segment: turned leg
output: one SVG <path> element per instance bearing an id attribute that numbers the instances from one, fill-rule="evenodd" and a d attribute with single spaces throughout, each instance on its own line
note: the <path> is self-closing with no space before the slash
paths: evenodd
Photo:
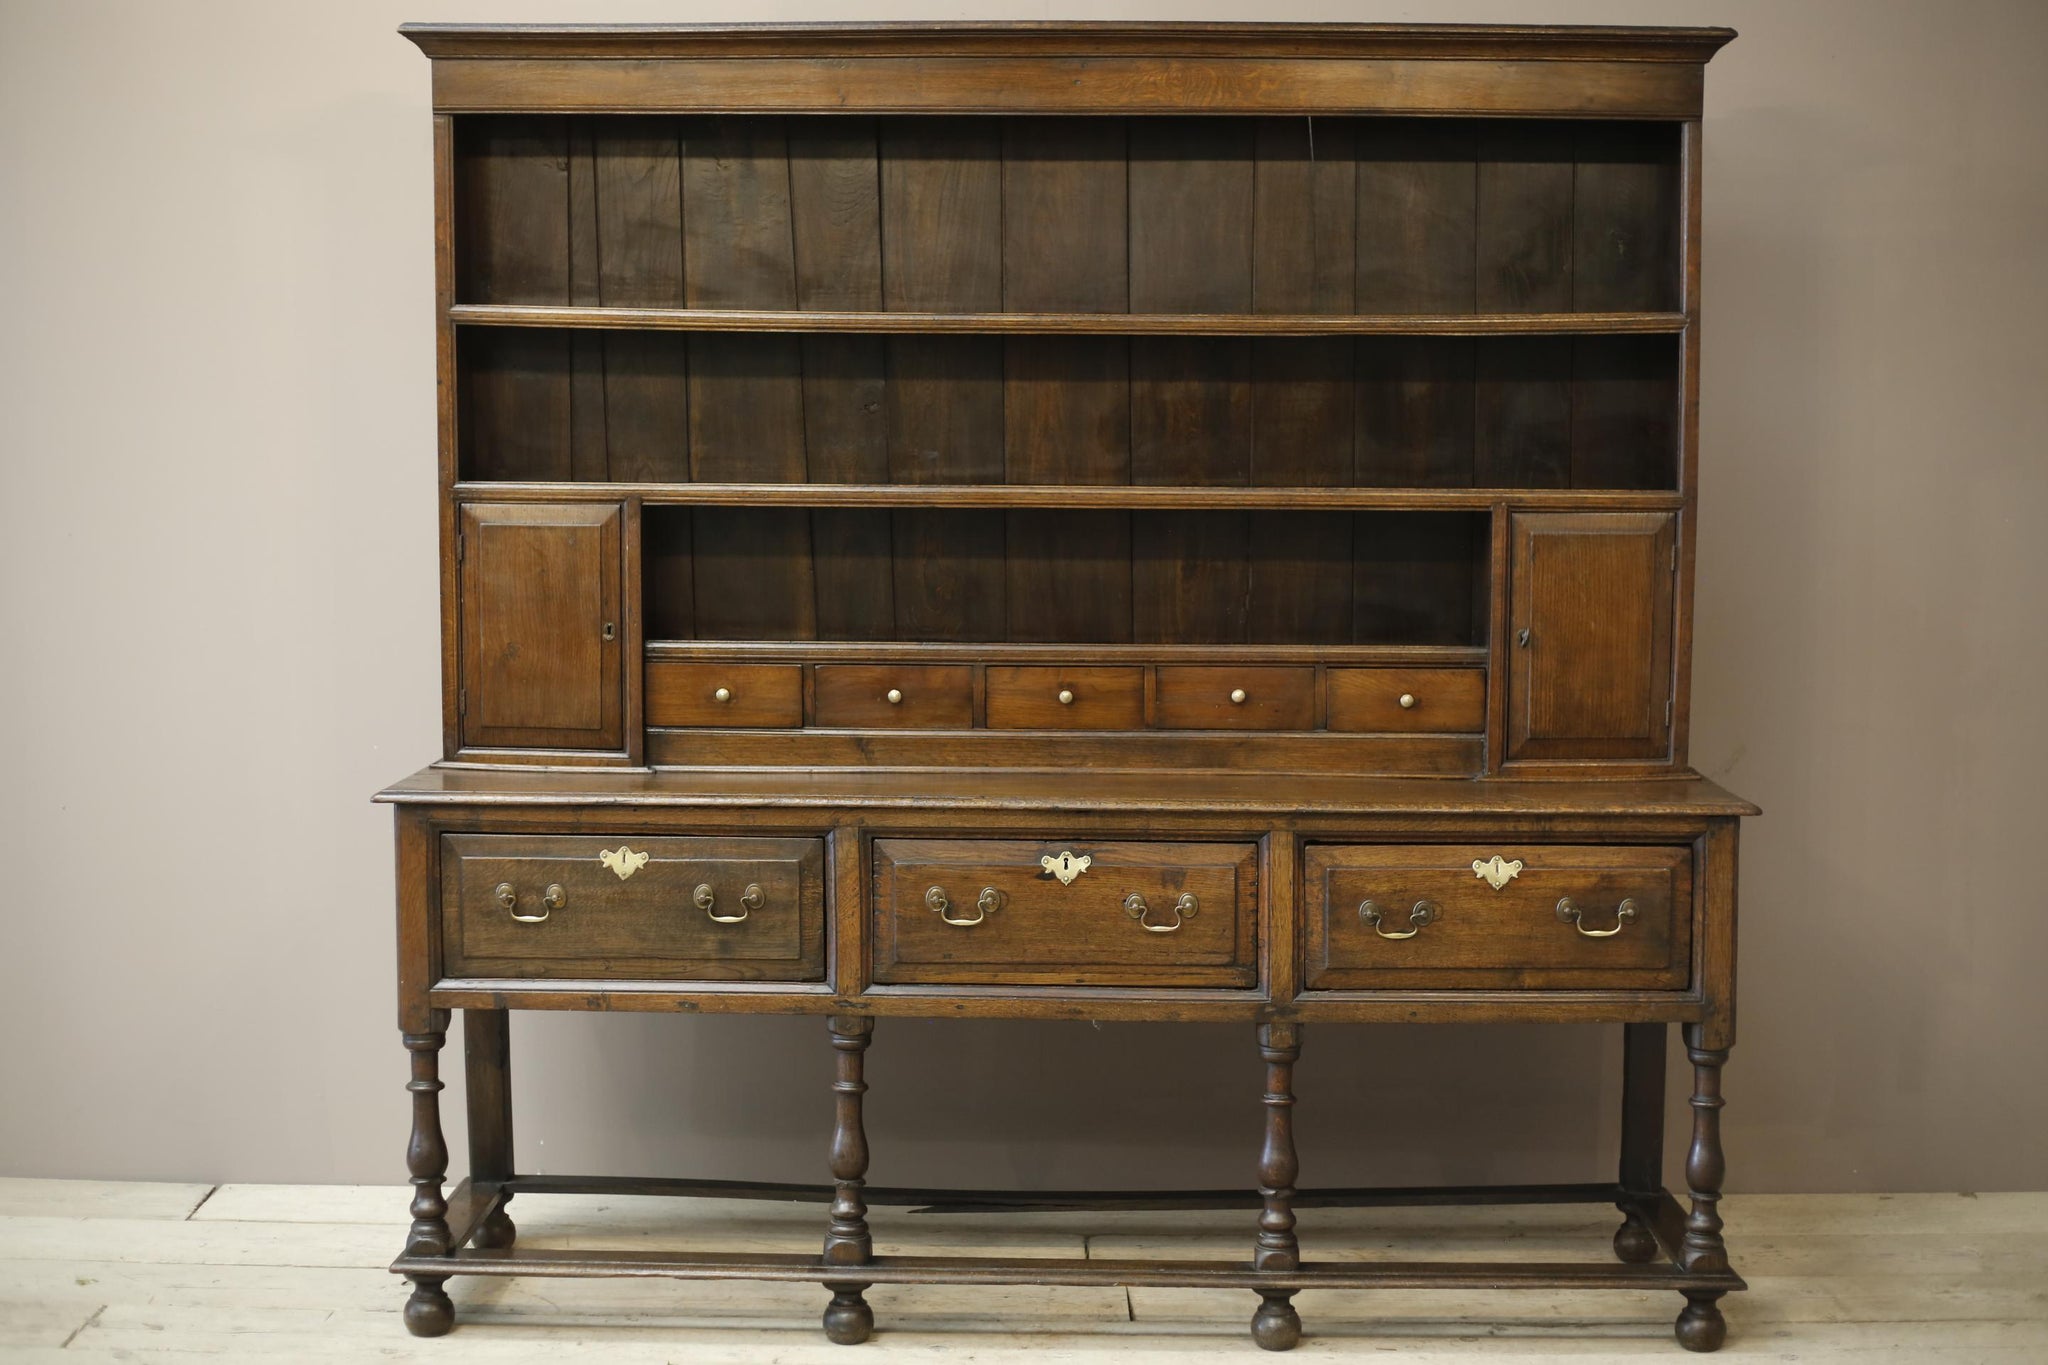
<path id="1" fill-rule="evenodd" d="M 1688 1271 L 1727 1271 L 1729 1267 L 1718 1208 L 1725 1171 L 1719 1116 L 1725 1102 L 1721 1095 L 1721 1074 L 1729 1049 L 1704 1047 L 1704 1028 L 1695 1024 L 1684 1027 L 1688 1057 L 1694 1068 L 1694 1085 L 1690 1101 L 1695 1121 L 1685 1170 L 1692 1203 L 1681 1243 L 1680 1265 Z M 1718 1307 L 1721 1291 L 1684 1291 L 1687 1304 L 1675 1324 L 1676 1339 L 1686 1349 L 1705 1352 L 1720 1348 L 1726 1337 L 1726 1322 Z"/>
<path id="2" fill-rule="evenodd" d="M 1293 1204 L 1299 1167 L 1293 1134 L 1293 1066 L 1300 1054 L 1300 1027 L 1291 1023 L 1259 1026 L 1259 1050 L 1266 1067 L 1264 1140 L 1258 1170 L 1262 1205 L 1253 1263 L 1259 1270 L 1292 1270 L 1301 1265 Z M 1291 1301 L 1295 1290 L 1260 1290 L 1261 1302 L 1250 1325 L 1253 1339 L 1262 1350 L 1290 1350 L 1300 1339 L 1301 1323 Z"/>
<path id="3" fill-rule="evenodd" d="M 447 1256 L 452 1249 L 442 1185 L 449 1156 L 440 1125 L 438 1057 L 445 1040 L 446 1011 L 435 1011 L 436 1029 L 402 1035 L 411 1059 L 411 1078 L 407 1087 L 412 1097 L 412 1123 L 407 1159 L 414 1194 L 410 1207 L 412 1220 L 405 1252 L 409 1256 Z M 402 1313 L 406 1326 L 415 1336 L 440 1336 L 454 1326 L 454 1306 L 443 1288 L 447 1275 L 407 1275 L 414 1287 Z"/>
<path id="4" fill-rule="evenodd" d="M 854 1017 L 831 1017 L 827 1022 L 835 1057 L 835 1122 L 829 1165 L 836 1184 L 822 1258 L 827 1265 L 857 1266 L 871 1260 L 872 1250 L 863 1191 L 869 1156 L 862 1118 L 863 1100 L 867 1087 L 863 1079 L 864 1054 L 871 1040 L 873 1019 Z M 866 1341 L 873 1331 L 873 1313 L 863 1296 L 864 1282 L 826 1282 L 833 1296 L 823 1315 L 824 1331 L 833 1343 L 849 1345 Z"/>
<path id="5" fill-rule="evenodd" d="M 1625 1025 L 1621 1150 L 1618 1182 L 1625 1194 L 1653 1198 L 1662 1191 L 1667 1025 L 1660 1023 Z M 1623 1203 L 1624 1221 L 1612 1239 L 1615 1253 L 1624 1263 L 1645 1263 L 1655 1259 L 1660 1251 L 1650 1226 L 1636 1205 Z"/>
<path id="6" fill-rule="evenodd" d="M 507 1181 L 515 1174 L 509 1066 L 509 1011 L 466 1009 L 463 1014 L 470 1175 L 478 1183 Z M 512 1195 L 502 1193 L 498 1206 L 480 1223 L 471 1239 L 474 1246 L 489 1249 L 510 1248 L 516 1240 L 516 1229 L 505 1208 Z"/>

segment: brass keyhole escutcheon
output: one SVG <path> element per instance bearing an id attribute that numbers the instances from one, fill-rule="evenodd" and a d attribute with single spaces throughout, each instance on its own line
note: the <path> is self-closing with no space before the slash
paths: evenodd
<path id="1" fill-rule="evenodd" d="M 1070 850 L 1055 855 L 1040 856 L 1040 865 L 1048 873 L 1053 876 L 1063 885 L 1070 885 L 1093 864 L 1092 855 L 1077 855 Z"/>

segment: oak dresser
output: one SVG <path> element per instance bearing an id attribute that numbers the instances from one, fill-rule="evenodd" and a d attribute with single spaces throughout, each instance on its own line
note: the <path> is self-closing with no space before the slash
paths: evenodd
<path id="1" fill-rule="evenodd" d="M 380 796 L 396 807 L 399 1007 L 413 1099 L 407 1326 L 425 1336 L 453 1327 L 450 1275 L 641 1276 L 817 1281 L 834 1342 L 868 1338 L 872 1283 L 1181 1285 L 1253 1292 L 1255 1341 L 1282 1350 L 1300 1337 L 1295 1292 L 1323 1286 L 1620 1287 L 1678 1292 L 1680 1345 L 1712 1351 L 1725 1337 L 1720 1074 L 1732 1043 L 1738 819 L 1755 811 L 1687 767 L 1700 326 L 1701 113 L 1704 69 L 1726 29 L 908 23 L 898 26 L 404 28 L 432 61 L 444 756 Z M 945 1204 L 963 1192 L 866 1190 L 863 1059 L 878 1020 L 905 1016 L 1242 1022 L 1263 1063 L 1264 1133 L 1241 1261 L 876 1256 L 866 1218 L 869 1194 Z M 1292 1071 L 1309 1024 L 1593 1020 L 1625 1030 L 1621 1162 L 1611 1180 L 1512 1189 L 1325 1192 L 1340 1203 L 1596 1201 L 1620 1210 L 1612 1262 L 1302 1260 Z M 742 1191 L 828 1200 L 817 1256 L 629 1253 L 515 1246 L 514 1196 L 562 1191 L 734 1192 L 711 1181 L 523 1175 L 513 1153 L 507 1013 L 520 1008 L 820 1015 L 837 1070 L 818 1136 L 832 1184 Z M 1693 1122 L 1682 1204 L 1663 1185 L 1665 1030 L 1677 1023 L 1690 1060 Z M 440 1057 L 453 1011 L 462 1011 L 470 1173 L 448 1190 Z M 1113 1191 L 1124 1208 L 1203 1197 Z"/>

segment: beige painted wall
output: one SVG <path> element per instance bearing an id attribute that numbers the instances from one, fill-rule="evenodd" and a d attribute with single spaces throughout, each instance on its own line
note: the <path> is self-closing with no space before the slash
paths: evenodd
<path id="1" fill-rule="evenodd" d="M 670 3 L 122 4 L 0 2 L 0 775 L 0 1173 L 298 1181 L 399 1179 L 406 1112 L 392 1011 L 389 819 L 367 796 L 434 755 L 437 733 L 427 63 L 390 31 L 401 18 L 718 18 L 718 9 Z M 2041 869 L 2048 552 L 2048 154 L 2048 8 L 2036 3 L 1725 3 L 1179 4 L 1122 6 L 1128 16 L 1714 22 L 1745 32 L 1709 69 L 1703 478 L 1695 761 L 1766 808 L 1744 846 L 1743 1035 L 1727 1080 L 1734 1189 L 1986 1189 L 2048 1186 L 2048 920 Z M 1259 1081 L 1248 1028 L 883 1023 L 871 1060 L 877 1181 L 1248 1183 Z M 811 1180 L 823 1174 L 828 1053 L 815 1020 L 520 1017 L 522 1165 Z M 1300 1123 L 1307 1183 L 1590 1177 L 1612 1169 L 1616 1029 L 1322 1028 L 1308 1033 Z M 731 5 L 744 17 L 1047 16 L 1032 5 L 813 4 Z"/>

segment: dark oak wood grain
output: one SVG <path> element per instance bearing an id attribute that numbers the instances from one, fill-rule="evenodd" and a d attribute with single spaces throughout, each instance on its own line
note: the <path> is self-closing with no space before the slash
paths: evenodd
<path id="1" fill-rule="evenodd" d="M 1674 517 L 1663 514 L 1611 514 L 1592 518 L 1571 514 L 1534 514 L 1514 519 L 1515 588 L 1508 750 L 1510 759 L 1564 756 L 1661 758 L 1668 750 L 1671 730 L 1671 660 L 1676 553 Z"/>
<path id="2" fill-rule="evenodd" d="M 1686 750 L 1697 489 L 1703 66 L 1726 30 L 1360 25 L 925 24 L 407 29 L 432 58 L 445 762 L 386 792 L 398 818 L 398 1016 L 412 1062 L 407 1328 L 450 1331 L 456 1273 L 754 1278 L 822 1284 L 828 1338 L 863 1342 L 876 1326 L 869 1284 L 1140 1284 L 1255 1291 L 1254 1342 L 1279 1351 L 1300 1339 L 1296 1292 L 1309 1287 L 1652 1288 L 1683 1294 L 1678 1344 L 1710 1351 L 1726 1338 L 1720 1075 L 1733 1041 L 1737 821 L 1755 810 L 1691 774 Z M 1249 1262 L 875 1256 L 867 1205 L 920 1192 L 869 1189 L 865 1057 L 881 1017 L 1221 1022 L 1258 1030 L 1256 1179 L 1223 1202 L 1258 1212 Z M 1581 1201 L 1620 1210 L 1612 1261 L 1302 1261 L 1297 1209 L 1388 1192 L 1301 1192 L 1292 1113 L 1306 1023 L 1543 1022 L 1622 1025 L 1621 1145 L 1613 1183 L 1411 1191 L 1414 1200 Z M 815 1257 L 523 1248 L 507 1201 L 544 1192 L 791 1197 L 791 1186 L 522 1174 L 512 1139 L 510 1009 L 809 1015 L 827 1018 L 833 1075 L 824 1222 Z M 1684 1209 L 1662 1182 L 1664 1029 L 1682 1025 L 1694 1079 Z M 438 1060 L 452 1009 L 464 1009 L 470 1175 L 450 1186 Z M 1182 1208 L 1219 1195 L 947 1191 L 943 1206 Z"/>
<path id="3" fill-rule="evenodd" d="M 559 747 L 602 751 L 624 748 L 622 509 L 603 505 L 492 505 L 464 507 L 460 535 L 464 621 L 460 710 L 465 748 Z"/>
<path id="4" fill-rule="evenodd" d="M 1481 731 L 1485 726 L 1486 676 L 1478 669 L 1331 668 L 1327 672 L 1329 729 L 1384 732 L 1401 731 L 1452 733 Z"/>
<path id="5" fill-rule="evenodd" d="M 1089 840 L 1075 848 L 1027 840 L 882 840 L 875 843 L 874 978 L 881 983 L 1005 984 L 1015 986 L 1251 986 L 1255 978 L 1256 849 L 1248 845 L 1147 843 Z M 1090 858 L 1087 867 L 1065 884 L 1040 862 L 1069 853 Z"/>
<path id="6" fill-rule="evenodd" d="M 1310 845 L 1304 863 L 1310 910 L 1305 939 L 1309 989 L 1453 988 L 1491 985 L 1527 989 L 1598 988 L 1675 988 L 1690 979 L 1691 857 L 1685 849 L 1491 846 L 1352 847 Z M 1496 890 L 1474 867 L 1497 856 L 1524 864 L 1514 878 Z M 1561 919 L 1556 907 L 1568 900 L 1578 913 L 1576 920 Z"/>

